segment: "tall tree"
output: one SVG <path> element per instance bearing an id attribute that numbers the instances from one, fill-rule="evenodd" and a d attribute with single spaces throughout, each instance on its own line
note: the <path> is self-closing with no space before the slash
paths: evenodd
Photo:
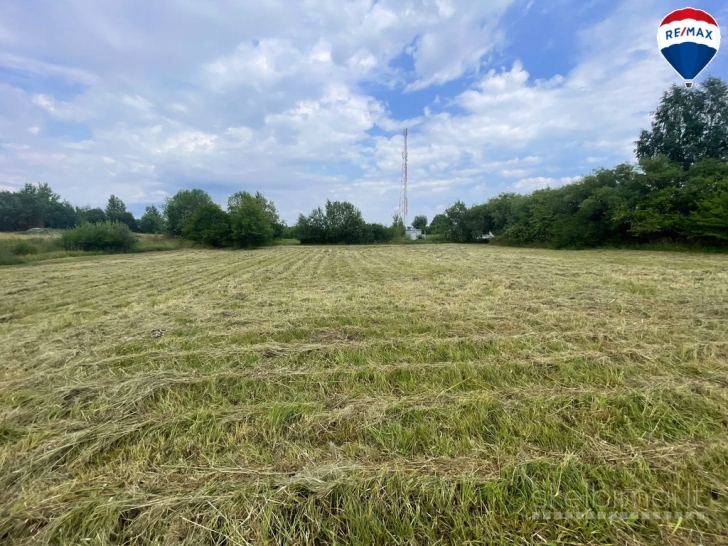
<path id="1" fill-rule="evenodd" d="M 653 117 L 650 131 L 643 130 L 636 142 L 636 154 L 639 159 L 664 155 L 670 160 L 680 164 L 685 169 L 704 158 L 728 159 L 728 85 L 719 78 L 709 76 L 700 87 L 688 89 L 681 86 L 674 85 L 664 93 L 657 109 L 652 113 Z"/>
<path id="2" fill-rule="evenodd" d="M 139 231 L 138 223 L 131 212 L 127 211 L 125 203 L 118 197 L 112 194 L 109 199 L 105 211 L 106 219 L 110 221 L 122 223 L 128 226 L 131 230 L 135 232 Z"/>
<path id="3" fill-rule="evenodd" d="M 345 202 L 327 200 L 325 207 L 327 233 L 327 237 L 331 243 L 357 244 L 362 237 L 365 224 L 360 210 L 351 203 L 344 201 Z"/>
<path id="4" fill-rule="evenodd" d="M 118 197 L 112 194 L 109 198 L 107 205 L 105 209 L 105 213 L 110 220 L 115 220 L 123 214 L 127 212 L 126 206 L 124 202 Z"/>
<path id="5" fill-rule="evenodd" d="M 424 215 L 417 215 L 412 222 L 412 227 L 420 230 L 424 232 L 426 230 L 428 223 L 428 218 Z"/>
<path id="6" fill-rule="evenodd" d="M 142 216 L 139 222 L 139 228 L 142 233 L 162 233 L 164 229 L 164 220 L 162 215 L 156 206 L 146 206 L 145 212 Z"/>
<path id="7" fill-rule="evenodd" d="M 325 214 L 321 208 L 317 206 L 308 217 L 300 213 L 295 229 L 298 237 L 302 244 L 323 244 L 327 242 L 327 227 Z"/>
<path id="8" fill-rule="evenodd" d="M 395 239 L 404 237 L 406 228 L 403 219 L 399 214 L 395 213 L 392 217 L 392 223 L 389 228 L 390 234 L 390 239 Z"/>
<path id="9" fill-rule="evenodd" d="M 447 236 L 453 241 L 458 242 L 465 242 L 469 240 L 469 235 L 466 221 L 467 207 L 462 201 L 458 200 L 452 206 L 445 210 L 445 214 L 448 224 Z"/>
<path id="10" fill-rule="evenodd" d="M 68 202 L 60 200 L 60 196 L 53 191 L 48 184 L 39 184 L 35 185 L 26 183 L 18 192 L 0 192 L 0 230 L 21 231 L 33 228 L 54 228 L 61 229 L 72 227 L 76 224 L 76 215 L 74 210 Z"/>
<path id="11" fill-rule="evenodd" d="M 206 192 L 200 189 L 193 189 L 191 190 L 180 190 L 172 197 L 167 199 L 163 207 L 167 232 L 173 236 L 183 236 L 185 224 L 190 220 L 196 209 L 205 204 L 212 204 L 212 199 Z"/>
<path id="12" fill-rule="evenodd" d="M 449 225 L 447 218 L 444 214 L 436 214 L 433 218 L 429 228 L 429 232 L 433 234 L 439 234 L 443 235 L 447 232 Z"/>
<path id="13" fill-rule="evenodd" d="M 244 247 L 262 246 L 271 242 L 274 236 L 274 228 L 269 214 L 265 209 L 261 199 L 254 197 L 247 192 L 238 192 L 228 197 L 228 208 L 232 230 L 232 237 L 235 244 Z"/>
<path id="14" fill-rule="evenodd" d="M 265 213 L 274 232 L 274 239 L 278 239 L 282 236 L 284 225 L 281 221 L 274 202 L 265 198 L 260 192 L 256 192 L 255 199 L 259 202 Z"/>

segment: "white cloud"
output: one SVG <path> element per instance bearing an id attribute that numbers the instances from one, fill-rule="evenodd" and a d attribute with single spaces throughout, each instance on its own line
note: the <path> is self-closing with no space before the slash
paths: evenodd
<path id="1" fill-rule="evenodd" d="M 19 55 L 15 55 L 7 53 L 0 53 L 0 67 L 23 71 L 44 77 L 53 76 L 60 77 L 69 82 L 74 82 L 88 85 L 92 85 L 99 82 L 98 78 L 90 72 L 79 68 L 65 66 L 58 64 L 49 63 Z M 2 41 L 2 28 L 0 28 L 0 41 Z"/>
<path id="2" fill-rule="evenodd" d="M 29 145 L 22 145 L 11 143 L 7 143 L 2 145 L 3 148 L 10 150 L 18 151 L 31 149 Z"/>
<path id="3" fill-rule="evenodd" d="M 260 190 L 272 197 L 289 221 L 333 195 L 348 196 L 373 220 L 388 221 L 399 191 L 403 127 L 410 128 L 411 205 L 431 215 L 459 197 L 480 200 L 511 187 L 521 191 L 567 183 L 576 170 L 559 168 L 565 157 L 579 158 L 580 169 L 629 158 L 638 128 L 644 127 L 662 89 L 674 80 L 672 70 L 660 59 L 654 44 L 654 1 L 637 4 L 625 3 L 610 17 L 583 32 L 577 66 L 568 73 L 535 82 L 521 61 L 482 70 L 484 56 L 498 53 L 505 41 L 500 21 L 511 0 L 476 3 L 464 0 L 354 0 L 347 2 L 312 0 L 285 5 L 268 1 L 218 4 L 199 0 L 176 0 L 163 9 L 156 3 L 71 0 L 62 6 L 50 2 L 44 12 L 29 9 L 22 0 L 5 0 L 15 6 L 3 23 L 14 29 L 12 47 L 0 56 L 0 65 L 37 76 L 39 82 L 62 80 L 66 92 L 57 94 L 54 85 L 31 92 L 0 82 L 0 143 L 19 147 L 3 148 L 0 181 L 42 180 L 73 202 L 103 204 L 111 191 L 130 202 L 155 201 L 183 186 Z M 430 106 L 401 116 L 400 101 L 410 101 L 410 92 L 457 79 L 471 74 L 476 82 L 456 97 L 440 89 Z M 91 136 L 48 138 L 51 122 L 85 123 Z M 413 56 L 412 74 L 389 64 L 406 50 Z M 391 87 L 394 99 L 375 98 L 371 87 Z M 158 21 L 149 33 L 148 21 Z"/>
<path id="4" fill-rule="evenodd" d="M 154 106 L 150 102 L 146 100 L 142 97 L 138 95 L 131 96 L 125 95 L 122 100 L 124 104 L 145 112 L 150 110 Z"/>
<path id="5" fill-rule="evenodd" d="M 551 188 L 573 183 L 579 181 L 583 177 L 577 176 L 572 177 L 562 177 L 557 179 L 550 177 L 535 177 L 522 179 L 512 185 L 512 189 L 524 192 L 528 192 L 549 187 Z"/>

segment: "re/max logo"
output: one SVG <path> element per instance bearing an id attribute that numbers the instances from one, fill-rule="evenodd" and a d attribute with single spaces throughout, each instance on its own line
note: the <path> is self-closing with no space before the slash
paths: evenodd
<path id="1" fill-rule="evenodd" d="M 666 30 L 666 39 L 678 38 L 686 35 L 688 36 L 701 37 L 712 40 L 712 30 L 705 30 L 704 32 L 702 28 L 695 29 L 697 28 L 693 27 L 678 27 L 677 29 L 671 30 Z"/>

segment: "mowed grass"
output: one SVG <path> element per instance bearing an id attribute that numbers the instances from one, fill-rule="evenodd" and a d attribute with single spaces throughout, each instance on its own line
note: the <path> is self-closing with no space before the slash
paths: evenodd
<path id="1" fill-rule="evenodd" d="M 189 250 L 89 258 L 0 268 L 0 544 L 541 544 L 726 544 L 728 524 L 728 257 L 621 251 L 550 251 L 481 246 L 426 245 L 363 247 L 277 247 L 254 251 Z"/>

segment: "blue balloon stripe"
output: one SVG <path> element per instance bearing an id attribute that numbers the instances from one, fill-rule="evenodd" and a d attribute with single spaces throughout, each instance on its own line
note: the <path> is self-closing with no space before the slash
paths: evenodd
<path id="1" fill-rule="evenodd" d="M 662 49 L 661 51 L 664 57 L 685 80 L 692 80 L 703 70 L 716 54 L 717 50 L 706 45 L 688 42 L 680 43 Z"/>

